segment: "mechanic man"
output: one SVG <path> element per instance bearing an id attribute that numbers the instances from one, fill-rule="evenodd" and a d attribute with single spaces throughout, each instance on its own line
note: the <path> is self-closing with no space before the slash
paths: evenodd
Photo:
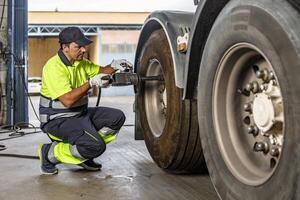
<path id="1" fill-rule="evenodd" d="M 100 170 L 101 164 L 96 163 L 92 160 L 100 155 L 106 150 L 106 144 L 112 140 L 125 122 L 125 117 L 123 112 L 117 109 L 101 107 L 88 108 L 88 99 L 87 92 L 94 86 L 107 87 L 109 83 L 109 79 L 103 78 L 119 69 L 122 69 L 124 65 L 131 65 L 127 60 L 115 60 L 109 65 L 102 67 L 91 62 L 83 57 L 87 47 L 92 41 L 85 36 L 78 27 L 68 27 L 61 31 L 59 35 L 60 48 L 58 52 L 54 57 L 50 58 L 43 68 L 41 94 L 39 110 L 40 114 L 41 128 L 51 139 L 52 143 L 41 145 L 38 151 L 41 162 L 41 172 L 44 174 L 56 174 L 58 170 L 55 165 L 59 163 L 75 164 L 92 171 Z"/>

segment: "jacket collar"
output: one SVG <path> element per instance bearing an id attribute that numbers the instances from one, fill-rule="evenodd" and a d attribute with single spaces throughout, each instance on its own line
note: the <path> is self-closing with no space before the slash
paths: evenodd
<path id="1" fill-rule="evenodd" d="M 72 65 L 68 59 L 63 52 L 61 48 L 60 50 L 59 48 L 58 55 L 63 63 L 64 63 L 64 65 L 68 66 L 72 66 Z"/>

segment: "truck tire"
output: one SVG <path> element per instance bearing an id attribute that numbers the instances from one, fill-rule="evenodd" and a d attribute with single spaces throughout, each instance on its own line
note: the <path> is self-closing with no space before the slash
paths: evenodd
<path id="1" fill-rule="evenodd" d="M 182 90 L 175 86 L 174 67 L 173 69 L 172 57 L 166 35 L 162 29 L 153 32 L 148 39 L 144 46 L 138 61 L 137 73 L 141 76 L 153 76 L 162 75 L 165 81 L 148 81 L 144 82 L 139 86 L 139 90 L 137 98 L 137 104 L 139 111 L 141 124 L 146 145 L 151 156 L 160 168 L 173 172 L 201 172 L 205 171 L 206 167 L 202 151 L 197 118 L 197 108 L 196 101 L 182 100 Z"/>
<path id="2" fill-rule="evenodd" d="M 300 83 L 299 79 L 300 69 L 300 15 L 286 0 L 231 0 L 219 15 L 211 31 L 202 56 L 198 84 L 198 115 L 202 147 L 211 179 L 221 199 L 234 200 L 240 199 L 247 200 L 262 199 L 283 200 L 300 199 L 300 164 L 300 128 L 299 124 L 300 102 Z"/>

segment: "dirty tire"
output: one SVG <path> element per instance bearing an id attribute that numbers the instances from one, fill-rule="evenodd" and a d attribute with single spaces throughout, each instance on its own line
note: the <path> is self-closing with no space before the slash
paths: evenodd
<path id="1" fill-rule="evenodd" d="M 300 180 L 299 176 L 300 168 L 300 133 L 299 119 L 300 107 L 300 83 L 299 79 L 300 69 L 300 15 L 287 1 L 279 0 L 231 0 L 218 17 L 211 31 L 205 47 L 200 68 L 198 87 L 198 103 L 199 123 L 202 146 L 208 169 L 211 179 L 219 195 L 222 199 L 233 200 L 241 199 L 248 200 L 264 200 L 268 199 L 277 200 L 283 200 L 300 199 Z M 231 144 L 220 146 L 221 138 L 228 133 L 232 134 L 236 127 L 239 135 L 251 135 L 244 131 L 242 123 L 236 123 L 237 120 L 230 120 L 238 126 L 227 130 L 225 126 L 217 128 L 216 117 L 224 113 L 213 113 L 218 109 L 216 105 L 214 95 L 218 95 L 215 91 L 217 79 L 217 74 L 220 73 L 220 63 L 225 62 L 223 58 L 230 54 L 224 54 L 237 44 L 246 44 L 246 43 L 254 46 L 262 52 L 272 66 L 280 86 L 283 105 L 284 127 L 283 125 L 284 139 L 280 156 L 275 168 L 265 180 L 261 179 L 259 184 L 248 180 L 238 178 L 232 169 L 238 169 L 242 164 L 229 167 L 227 160 L 231 158 L 234 162 L 239 159 L 243 161 L 245 157 L 235 154 L 224 156 L 224 152 L 233 147 Z M 243 106 L 234 98 L 230 103 L 224 97 L 223 112 L 228 112 L 227 108 L 230 108 L 230 104 L 234 105 L 236 110 Z M 245 149 L 249 148 L 248 155 L 253 155 L 251 147 L 244 146 Z M 243 73 L 240 78 L 233 79 L 237 82 L 241 81 Z M 234 95 L 238 95 L 233 92 L 226 94 Z M 231 66 L 238 65 L 232 61 Z M 229 65 L 226 72 L 230 73 Z M 234 74 L 229 75 L 225 75 L 231 78 Z M 236 60 L 242 56 L 236 56 Z M 229 123 L 224 120 L 223 124 Z M 233 113 L 226 113 L 230 116 Z M 225 84 L 224 88 L 229 87 Z M 226 93 L 224 90 L 219 92 Z M 224 135 L 220 136 L 220 132 Z"/>
<path id="2" fill-rule="evenodd" d="M 164 75 L 164 82 L 154 81 L 145 82 L 140 86 L 137 98 L 137 102 L 140 113 L 140 119 L 146 145 L 150 154 L 159 167 L 168 171 L 177 173 L 180 172 L 204 172 L 206 168 L 205 162 L 203 157 L 197 119 L 197 106 L 195 101 L 186 100 L 182 101 L 182 90 L 175 86 L 175 79 L 172 59 L 169 45 L 164 31 L 161 29 L 152 33 L 145 44 L 138 62 L 137 73 L 142 76 Z"/>

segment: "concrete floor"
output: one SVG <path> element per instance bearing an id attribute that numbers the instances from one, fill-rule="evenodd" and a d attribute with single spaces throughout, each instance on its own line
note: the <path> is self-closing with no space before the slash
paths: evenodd
<path id="1" fill-rule="evenodd" d="M 75 200 L 80 199 L 97 200 L 101 199 L 114 200 L 130 200 L 134 199 L 151 200 L 163 199 L 168 200 L 172 199 L 185 200 L 214 200 L 218 199 L 208 175 L 176 175 L 167 173 L 160 169 L 156 165 L 152 160 L 145 146 L 144 141 L 134 141 L 134 127 L 130 125 L 134 124 L 134 116 L 132 109 L 133 97 L 104 97 L 101 101 L 101 106 L 109 106 L 122 109 L 125 113 L 127 117 L 126 124 L 121 130 L 117 140 L 108 145 L 107 150 L 103 155 L 95 160 L 103 164 L 102 171 L 92 172 L 83 171 L 80 167 L 72 165 L 58 165 L 59 173 L 53 176 L 41 176 L 39 170 L 40 161 L 33 159 L 25 159 L 6 157 L 0 157 L 1 162 L 0 167 L 1 176 L 0 195 L 0 199 L 13 200 L 19 199 L 24 200 Z M 8 149 L 0 153 L 9 153 L 31 155 L 37 155 L 37 148 L 39 143 L 45 143 L 50 141 L 42 132 L 14 139 L 0 142 L 0 144 L 5 144 Z M 34 118 L 32 110 L 30 110 L 30 122 L 37 123 Z M 37 107 L 38 97 L 33 97 L 34 106 Z M 95 105 L 96 99 L 92 97 L 90 106 Z M 8 134 L 1 134 L 0 138 L 6 137 Z"/>

